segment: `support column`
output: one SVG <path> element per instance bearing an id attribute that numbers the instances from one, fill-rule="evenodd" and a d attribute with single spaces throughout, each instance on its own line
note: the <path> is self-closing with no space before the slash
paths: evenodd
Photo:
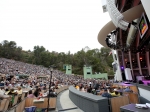
<path id="1" fill-rule="evenodd" d="M 146 62 L 148 70 L 149 76 L 150 74 L 150 64 L 149 55 L 149 51 L 146 51 Z"/>
<path id="2" fill-rule="evenodd" d="M 122 61 L 124 69 L 126 68 L 124 56 L 124 52 L 122 52 Z"/>
<path id="3" fill-rule="evenodd" d="M 122 54 L 122 60 L 119 61 L 122 61 L 124 69 L 127 68 L 125 66 L 124 53 L 125 52 L 121 52 Z M 120 28 L 120 34 L 119 32 L 120 40 L 121 45 L 123 45 L 122 40 L 122 30 Z"/>
<path id="4" fill-rule="evenodd" d="M 140 75 L 142 75 L 141 65 L 140 62 L 140 57 L 138 52 L 137 55 L 137 60 L 139 71 Z"/>
<path id="5" fill-rule="evenodd" d="M 129 58 L 131 70 L 132 77 L 135 81 L 135 79 L 133 71 L 132 59 L 131 55 L 131 51 L 129 51 Z"/>
<path id="6" fill-rule="evenodd" d="M 121 81 L 122 81 L 122 74 L 120 66 L 119 58 L 118 53 L 118 51 L 116 51 L 117 61 L 116 59 L 117 63 L 118 67 L 117 65 L 116 78 L 116 80 Z"/>

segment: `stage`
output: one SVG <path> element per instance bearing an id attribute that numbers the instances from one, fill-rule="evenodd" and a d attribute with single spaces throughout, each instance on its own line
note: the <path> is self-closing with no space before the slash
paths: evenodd
<path id="1" fill-rule="evenodd" d="M 141 81 L 145 84 L 143 85 L 148 85 L 148 82 L 150 85 L 150 80 L 143 80 Z"/>

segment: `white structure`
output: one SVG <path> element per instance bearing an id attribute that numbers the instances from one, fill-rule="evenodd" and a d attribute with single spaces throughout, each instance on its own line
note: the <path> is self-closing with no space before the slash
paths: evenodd
<path id="1" fill-rule="evenodd" d="M 112 50 L 112 54 L 114 62 L 112 63 L 113 69 L 115 67 L 116 70 L 113 72 L 115 72 L 114 77 L 115 75 L 114 80 L 117 81 L 115 80 L 119 81 L 122 81 L 122 77 L 121 73 L 120 64 L 118 59 L 118 55 L 117 53 L 115 58 L 115 50 Z M 112 34 L 111 37 L 112 40 L 110 41 L 113 42 L 115 45 L 116 43 L 116 35 Z"/>
<path id="2" fill-rule="evenodd" d="M 122 29 L 123 30 L 127 30 L 129 23 L 123 20 L 124 16 L 119 12 L 115 4 L 115 1 L 113 0 L 106 0 L 106 3 L 107 9 L 109 13 L 110 17 L 112 20 L 112 21 L 116 27 L 118 27 Z"/>
<path id="3" fill-rule="evenodd" d="M 105 12 L 103 13 L 107 12 L 107 7 L 106 0 L 101 0 L 103 12 Z"/>
<path id="4" fill-rule="evenodd" d="M 107 10 L 109 14 L 111 19 L 112 19 L 112 21 L 116 27 L 118 27 L 122 29 L 123 30 L 127 30 L 129 23 L 123 20 L 124 16 L 119 12 L 115 4 L 116 1 L 114 0 L 101 0 L 102 4 L 102 6 L 103 12 L 107 12 Z"/>
<path id="5" fill-rule="evenodd" d="M 132 77 L 131 73 L 131 69 L 129 68 L 125 68 L 125 72 L 126 80 L 133 80 Z"/>
<path id="6" fill-rule="evenodd" d="M 115 75 L 114 80 L 117 81 L 122 81 L 122 78 L 120 66 L 118 58 L 116 60 L 114 50 L 112 50 L 112 53 L 114 62 L 112 64 L 113 66 L 114 64 L 117 70 L 115 72 L 114 77 Z M 118 54 L 116 54 L 116 57 L 118 57 Z"/>

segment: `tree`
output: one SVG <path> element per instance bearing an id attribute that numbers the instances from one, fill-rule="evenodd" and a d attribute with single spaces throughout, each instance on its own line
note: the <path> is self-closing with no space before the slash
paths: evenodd
<path id="1" fill-rule="evenodd" d="M 45 52 L 45 48 L 42 46 L 34 46 L 34 52 L 33 50 L 35 59 L 35 64 L 40 65 L 42 60 L 41 59 L 41 53 L 44 52 Z"/>
<path id="2" fill-rule="evenodd" d="M 2 46 L 1 53 L 2 51 L 2 56 L 7 58 L 10 59 L 15 57 L 15 51 L 17 44 L 16 46 L 16 42 L 12 41 L 8 42 L 10 41 L 5 40 L 2 42 Z"/>
<path id="3" fill-rule="evenodd" d="M 113 74 L 112 64 L 113 60 L 113 56 L 109 56 L 109 54 L 111 50 L 103 47 L 99 49 L 91 49 L 87 46 L 79 51 L 73 54 L 71 54 L 69 50 L 67 53 L 61 52 L 60 53 L 53 51 L 54 52 L 50 52 L 47 50 L 42 46 L 34 46 L 33 51 L 27 50 L 29 51 L 23 51 L 22 48 L 23 47 L 17 46 L 16 42 L 4 40 L 4 41 L 0 43 L 0 57 L 8 58 L 9 59 L 13 59 L 18 61 L 22 61 L 28 63 L 40 65 L 47 67 L 51 66 L 52 65 L 57 66 L 58 71 L 59 70 L 63 70 L 63 64 L 71 64 L 73 67 L 73 73 L 76 74 L 83 75 L 83 67 L 84 65 L 88 66 L 92 66 L 93 70 L 93 72 L 102 72 L 100 73 L 106 72 L 109 74 Z"/>

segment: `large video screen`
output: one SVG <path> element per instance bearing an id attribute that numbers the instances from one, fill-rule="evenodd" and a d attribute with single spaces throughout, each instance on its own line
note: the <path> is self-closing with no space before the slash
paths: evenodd
<path id="1" fill-rule="evenodd" d="M 148 26 L 144 13 L 143 13 L 139 22 L 138 27 L 141 38 L 142 39 L 144 35 L 147 31 L 148 30 Z"/>

